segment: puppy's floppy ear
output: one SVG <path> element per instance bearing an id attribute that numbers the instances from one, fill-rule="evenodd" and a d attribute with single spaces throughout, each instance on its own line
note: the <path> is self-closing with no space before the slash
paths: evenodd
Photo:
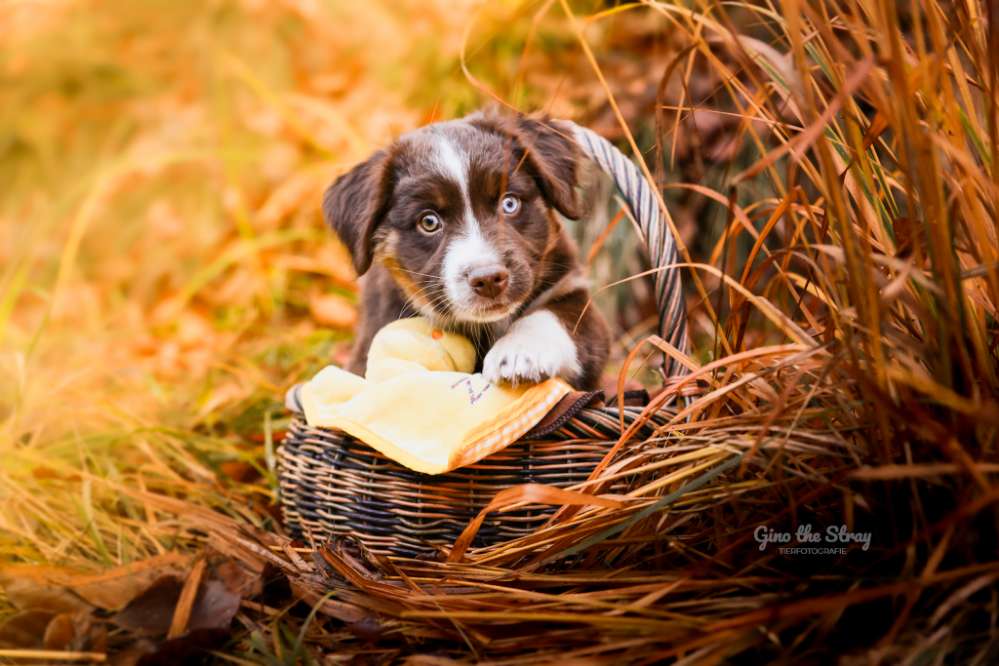
<path id="1" fill-rule="evenodd" d="M 519 114 L 514 123 L 514 137 L 525 151 L 528 165 L 533 172 L 540 188 L 547 201 L 568 219 L 577 219 L 583 214 L 576 191 L 579 163 L 581 154 L 570 127 L 546 118 L 534 118 Z"/>
<path id="2" fill-rule="evenodd" d="M 323 200 L 323 211 L 325 220 L 350 251 L 357 275 L 365 274 L 372 262 L 373 237 L 381 220 L 386 212 L 391 194 L 391 155 L 387 150 L 381 150 L 337 179 L 325 192 Z"/>

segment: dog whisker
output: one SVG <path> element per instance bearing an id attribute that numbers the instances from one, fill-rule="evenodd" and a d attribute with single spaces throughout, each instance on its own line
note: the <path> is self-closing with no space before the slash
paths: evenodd
<path id="1" fill-rule="evenodd" d="M 443 279 L 442 276 L 433 274 L 425 273 L 414 271 L 400 267 L 396 267 L 400 270 L 406 273 L 417 276 L 433 278 L 434 279 Z"/>

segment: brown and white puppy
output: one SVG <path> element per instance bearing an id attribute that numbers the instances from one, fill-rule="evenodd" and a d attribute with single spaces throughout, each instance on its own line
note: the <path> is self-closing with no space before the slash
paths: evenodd
<path id="1" fill-rule="evenodd" d="M 608 355 L 609 334 L 606 322 L 588 303 L 587 283 L 574 246 L 555 212 L 576 220 L 581 213 L 576 191 L 579 152 L 569 129 L 553 121 L 479 113 L 459 120 L 428 125 L 403 136 L 334 182 L 324 195 L 324 217 L 352 253 L 354 265 L 362 280 L 362 317 L 350 365 L 352 372 L 363 373 L 372 336 L 384 325 L 402 317 L 425 315 L 447 329 L 465 333 L 477 347 L 479 368 L 488 381 L 517 383 L 559 376 L 580 389 L 596 387 Z"/>

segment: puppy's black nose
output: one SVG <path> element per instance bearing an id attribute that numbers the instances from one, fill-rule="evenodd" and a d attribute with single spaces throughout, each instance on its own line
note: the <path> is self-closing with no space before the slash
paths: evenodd
<path id="1" fill-rule="evenodd" d="M 487 298 L 496 298 L 502 294 L 506 289 L 509 281 L 509 272 L 504 268 L 498 265 L 494 265 L 472 271 L 468 278 L 469 283 L 474 292 L 478 295 Z"/>

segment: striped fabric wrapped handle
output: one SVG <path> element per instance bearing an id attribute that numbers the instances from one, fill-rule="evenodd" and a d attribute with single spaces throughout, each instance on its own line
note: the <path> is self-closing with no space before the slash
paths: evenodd
<path id="1" fill-rule="evenodd" d="M 659 335 L 686 355 L 688 348 L 687 319 L 684 302 L 680 268 L 675 265 L 678 261 L 676 242 L 658 204 L 657 197 L 637 166 L 610 142 L 589 129 L 568 121 L 562 121 L 572 128 L 575 140 L 585 155 L 610 176 L 621 193 L 639 227 L 655 272 L 655 293 L 659 314 Z M 687 367 L 666 355 L 662 366 L 666 380 L 688 374 Z"/>

